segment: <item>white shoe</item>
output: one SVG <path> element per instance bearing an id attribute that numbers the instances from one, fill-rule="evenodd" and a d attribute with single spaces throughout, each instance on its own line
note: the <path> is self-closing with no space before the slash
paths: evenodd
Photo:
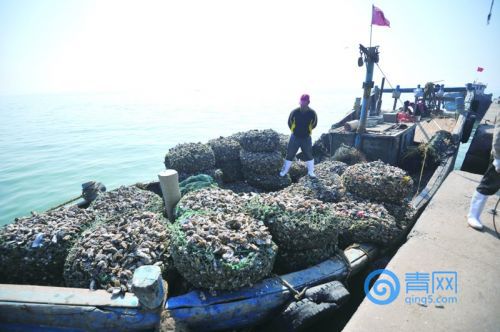
<path id="1" fill-rule="evenodd" d="M 467 219 L 469 226 L 477 230 L 482 230 L 483 226 L 479 218 L 486 203 L 488 196 L 482 194 L 477 191 L 475 191 L 472 197 L 470 208 L 468 215 L 468 219 Z"/>
<path id="2" fill-rule="evenodd" d="M 284 177 L 288 172 L 291 166 L 292 162 L 293 161 L 285 160 L 281 172 L 278 174 L 282 177 Z"/>
<path id="3" fill-rule="evenodd" d="M 310 160 L 306 162 L 307 166 L 308 172 L 309 177 L 314 178 L 316 178 L 316 176 L 314 172 L 314 160 Z"/>

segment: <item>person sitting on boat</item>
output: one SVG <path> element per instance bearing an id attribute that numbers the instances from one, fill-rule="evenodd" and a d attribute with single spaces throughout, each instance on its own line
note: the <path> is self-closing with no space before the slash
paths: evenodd
<path id="1" fill-rule="evenodd" d="M 483 226 L 480 220 L 480 216 L 483 209 L 489 196 L 494 195 L 500 188 L 500 121 L 497 116 L 495 119 L 495 126 L 493 136 L 491 161 L 487 169 L 473 195 L 467 219 L 469 226 L 478 230 L 482 230 Z"/>
<path id="2" fill-rule="evenodd" d="M 317 121 L 318 121 L 316 112 L 309 107 L 310 99 L 309 95 L 305 94 L 300 97 L 300 107 L 293 110 L 290 114 L 288 120 L 288 125 L 291 131 L 291 135 L 288 144 L 286 157 L 281 171 L 280 176 L 285 176 L 288 172 L 292 163 L 300 147 L 306 161 L 309 177 L 315 177 L 314 170 L 314 161 L 312 153 L 312 140 L 311 135 L 312 131 L 317 125 Z"/>

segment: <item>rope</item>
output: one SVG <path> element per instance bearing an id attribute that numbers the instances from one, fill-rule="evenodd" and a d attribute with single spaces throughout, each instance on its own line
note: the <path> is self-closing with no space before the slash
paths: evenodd
<path id="1" fill-rule="evenodd" d="M 376 65 L 379 70 L 387 82 L 390 87 L 394 90 L 394 88 L 392 84 L 390 82 L 388 78 L 381 68 L 377 62 Z M 419 122 L 416 122 L 417 126 L 419 127 L 427 141 L 431 140 L 430 139 L 428 135 L 424 129 L 420 124 Z M 404 104 L 399 96 L 397 99 L 401 105 L 402 106 L 404 106 Z M 415 106 L 416 108 L 416 105 Z"/>
<path id="2" fill-rule="evenodd" d="M 495 216 L 497 215 L 497 208 L 500 202 L 500 197 L 497 201 L 497 202 L 493 211 L 491 211 L 493 215 L 493 223 L 495 231 L 496 234 L 499 239 L 500 237 L 500 235 L 497 229 L 496 224 L 496 220 Z"/>
<path id="3" fill-rule="evenodd" d="M 494 0 L 492 0 L 490 7 L 490 9 L 489 13 L 487 17 L 487 25 L 489 25 L 492 13 L 493 3 L 494 5 Z"/>
<path id="4" fill-rule="evenodd" d="M 66 205 L 72 202 L 78 200 L 76 199 L 82 198 L 83 195 L 79 195 L 81 196 L 76 197 L 65 202 L 55 207 L 49 209 L 46 211 L 51 211 Z"/>
<path id="5" fill-rule="evenodd" d="M 336 256 L 340 258 L 344 263 L 345 264 L 347 269 L 347 273 L 345 277 L 345 283 L 347 287 L 348 285 L 348 281 L 352 273 L 352 267 L 350 261 L 345 254 L 343 250 L 341 250 L 337 249 L 335 255 Z M 367 256 L 369 258 L 368 254 L 364 250 L 360 248 Z"/>
<path id="6" fill-rule="evenodd" d="M 422 165 L 421 169 L 418 183 L 417 190 L 414 197 L 417 197 L 418 194 L 420 189 L 421 181 L 423 176 L 423 172 L 425 167 L 426 158 L 428 149 L 428 145 L 426 145 L 425 148 L 424 153 L 424 157 L 422 163 Z"/>
<path id="7" fill-rule="evenodd" d="M 300 292 L 295 289 L 292 285 L 278 275 L 276 274 L 272 274 L 273 277 L 277 278 L 279 282 L 289 290 L 294 296 L 295 300 L 299 301 L 304 297 L 305 293 L 308 288 L 307 286 L 303 288 Z"/>

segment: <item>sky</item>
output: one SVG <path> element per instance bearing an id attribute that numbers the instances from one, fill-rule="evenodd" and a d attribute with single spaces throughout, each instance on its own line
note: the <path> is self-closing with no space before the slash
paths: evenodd
<path id="1" fill-rule="evenodd" d="M 121 0 L 0 0 L 0 95 L 59 93 L 127 92 L 160 94 L 183 89 L 211 89 L 228 93 L 254 93 L 271 94 L 286 90 L 307 91 L 324 89 L 347 90 L 360 88 L 366 71 L 357 67 L 358 44 L 369 45 L 372 1 L 361 0 L 339 1 L 254 0 L 250 1 L 230 0 L 137 1 Z M 492 0 L 412 0 L 379 0 L 374 3 L 391 22 L 391 27 L 373 26 L 373 44 L 380 46 L 380 65 L 390 83 L 410 87 L 430 81 L 440 81 L 448 86 L 461 86 L 476 79 L 488 84 L 488 92 L 500 95 L 500 2 L 494 5 L 490 25 L 485 24 Z M 374 80 L 378 83 L 382 76 L 376 68 Z M 476 71 L 479 65 L 485 69 L 481 74 Z"/>

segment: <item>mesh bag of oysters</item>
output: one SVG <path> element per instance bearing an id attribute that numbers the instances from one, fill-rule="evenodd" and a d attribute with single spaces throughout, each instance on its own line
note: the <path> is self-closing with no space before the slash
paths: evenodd
<path id="1" fill-rule="evenodd" d="M 395 203 L 403 201 L 412 192 L 413 184 L 412 178 L 402 169 L 386 164 L 379 160 L 373 162 L 356 164 L 347 168 L 342 176 L 343 183 L 346 189 L 351 193 L 362 198 L 383 202 Z"/>
<path id="2" fill-rule="evenodd" d="M 9 283 L 63 286 L 63 265 L 69 250 L 83 230 L 94 222 L 94 213 L 74 206 L 69 208 L 61 208 L 43 213 L 34 213 L 29 217 L 18 218 L 11 224 L 5 226 L 0 229 L 0 283 Z"/>
<path id="3" fill-rule="evenodd" d="M 355 148 L 344 144 L 341 144 L 341 145 L 335 152 L 332 158 L 334 160 L 343 162 L 349 165 L 353 165 L 358 163 L 362 163 L 366 162 L 366 158 L 362 152 Z"/>
<path id="4" fill-rule="evenodd" d="M 275 131 L 271 129 L 267 129 L 263 130 L 251 130 L 243 133 L 240 138 L 239 141 L 242 148 L 243 149 L 250 152 L 268 152 L 279 151 L 280 141 L 280 135 Z"/>
<path id="5" fill-rule="evenodd" d="M 164 209 L 164 203 L 162 198 L 156 194 L 150 191 L 141 189 L 134 185 L 130 186 L 122 186 L 116 189 L 99 195 L 90 205 L 89 210 L 93 211 L 102 219 L 117 214 L 123 214 L 132 211 L 148 211 L 156 213 L 163 213 Z"/>
<path id="6" fill-rule="evenodd" d="M 179 218 L 185 213 L 191 211 L 201 211 L 208 210 L 220 213 L 238 213 L 243 212 L 243 207 L 250 196 L 246 194 L 237 194 L 230 190 L 216 187 L 209 187 L 190 192 L 183 196 L 176 206 L 176 217 Z"/>
<path id="7" fill-rule="evenodd" d="M 123 213 L 111 215 L 98 220 L 92 227 L 85 231 L 69 252 L 64 265 L 64 280 L 69 287 L 78 287 L 95 289 L 99 288 L 118 293 L 131 291 L 131 282 L 135 269 L 143 265 L 159 265 L 165 277 L 171 271 L 173 264 L 169 253 L 170 237 L 170 231 L 167 220 L 160 214 L 146 211 L 130 210 Z"/>
<path id="8" fill-rule="evenodd" d="M 202 174 L 207 174 L 213 177 L 217 181 L 222 179 L 222 172 L 215 167 L 215 162 L 216 162 L 214 153 L 212 149 L 208 144 L 198 143 L 183 143 L 177 145 L 169 150 L 165 157 L 165 165 L 167 169 L 175 169 L 179 174 L 179 180 L 184 180 L 192 175 Z"/>
<path id="9" fill-rule="evenodd" d="M 185 211 L 173 226 L 172 237 L 172 256 L 176 268 L 182 276 L 192 284 L 197 287 L 213 290 L 231 290 L 254 284 L 271 273 L 273 267 L 277 249 L 266 226 L 248 215 L 241 213 L 200 210 L 194 211 Z"/>
<path id="10" fill-rule="evenodd" d="M 318 200 L 305 197 L 292 193 L 282 191 L 278 193 L 263 194 L 253 197 L 247 204 L 247 209 L 252 216 L 266 224 L 279 248 L 277 262 L 281 263 L 277 267 L 285 272 L 306 267 L 321 262 L 326 258 L 332 256 L 335 251 L 338 235 L 338 224 L 330 210 L 330 206 Z"/>
<path id="11" fill-rule="evenodd" d="M 395 219 L 382 204 L 374 203 L 369 201 L 357 200 L 349 200 L 336 203 L 331 205 L 334 214 L 340 225 L 340 235 L 344 245 L 355 243 L 372 243 L 382 245 L 390 245 L 398 236 L 402 231 Z"/>
<path id="12" fill-rule="evenodd" d="M 341 200 L 345 193 L 345 189 L 342 183 L 341 177 L 339 175 L 348 166 L 342 162 L 332 161 L 325 161 L 318 164 L 315 171 L 316 175 L 316 178 L 311 178 L 307 176 L 300 178 L 297 184 L 292 184 L 291 186 L 284 189 L 285 191 L 302 195 L 307 197 L 319 199 L 324 202 L 337 202 Z"/>
<path id="13" fill-rule="evenodd" d="M 222 180 L 227 183 L 238 181 L 243 179 L 242 168 L 241 170 L 240 153 L 241 147 L 239 141 L 230 137 L 222 137 L 208 141 L 208 144 L 213 150 L 215 158 L 215 166 L 223 171 Z"/>
<path id="14" fill-rule="evenodd" d="M 242 149 L 240 152 L 240 157 L 243 173 L 245 178 L 249 184 L 257 188 L 269 191 L 279 190 L 291 184 L 291 180 L 290 176 L 280 177 L 279 172 L 282 166 L 284 160 L 280 149 L 280 135 L 272 129 L 265 130 L 253 130 L 246 132 L 241 135 L 240 142 Z"/>

